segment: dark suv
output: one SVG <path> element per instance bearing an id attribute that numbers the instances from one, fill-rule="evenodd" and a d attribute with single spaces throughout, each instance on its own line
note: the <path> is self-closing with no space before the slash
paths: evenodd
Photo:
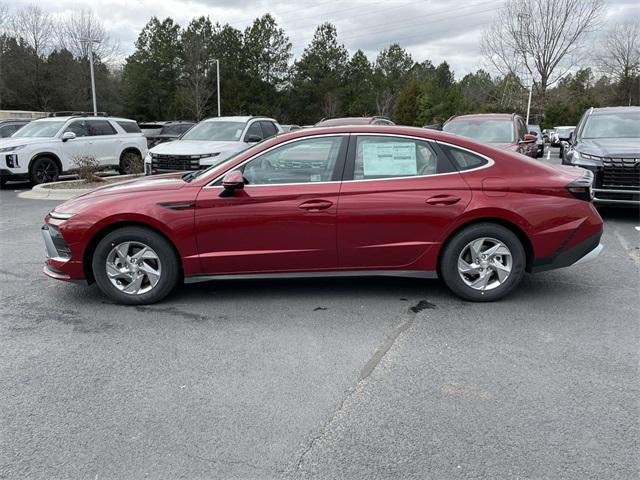
<path id="1" fill-rule="evenodd" d="M 529 133 L 527 126 L 523 118 L 516 114 L 473 114 L 452 117 L 444 124 L 442 130 L 448 132 L 467 137 L 483 143 L 487 143 L 503 149 L 512 151 L 536 158 L 536 136 Z"/>
<path id="2" fill-rule="evenodd" d="M 595 203 L 607 204 L 640 205 L 640 107 L 609 107 L 605 108 L 591 108 L 583 116 L 569 140 L 569 148 L 562 163 L 574 165 L 590 170 L 595 174 L 593 191 Z"/>
<path id="3" fill-rule="evenodd" d="M 0 138 L 5 138 L 9 137 L 18 130 L 31 121 L 30 119 L 4 119 L 0 121 Z"/>

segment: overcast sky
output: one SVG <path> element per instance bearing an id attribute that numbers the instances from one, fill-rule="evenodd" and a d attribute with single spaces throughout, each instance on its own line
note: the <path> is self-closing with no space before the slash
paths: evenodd
<path id="1" fill-rule="evenodd" d="M 91 0 L 87 1 L 65 0 L 14 0 L 9 3 L 14 8 L 33 3 L 56 15 L 89 8 L 103 20 L 110 36 L 118 40 L 122 51 L 126 55 L 133 51 L 136 37 L 152 15 L 161 18 L 169 16 L 185 27 L 193 17 L 204 15 L 222 24 L 227 23 L 242 30 L 251 23 L 253 19 L 266 13 L 271 13 L 288 34 L 293 45 L 294 56 L 299 56 L 311 39 L 318 24 L 328 21 L 337 26 L 339 39 L 351 53 L 360 48 L 374 61 L 378 51 L 397 41 L 412 54 L 414 60 L 421 61 L 428 59 L 435 63 L 447 60 L 458 77 L 485 65 L 478 46 L 481 33 L 494 19 L 503 0 L 469 0 L 465 2 L 446 0 L 342 0 L 293 1 L 285 0 Z M 640 19 L 640 0 L 608 0 L 607 24 L 612 25 L 631 18 Z"/>

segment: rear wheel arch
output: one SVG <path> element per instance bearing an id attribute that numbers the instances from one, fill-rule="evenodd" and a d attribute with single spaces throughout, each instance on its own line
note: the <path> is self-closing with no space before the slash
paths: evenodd
<path id="1" fill-rule="evenodd" d="M 159 229 L 149 224 L 142 221 L 121 221 L 109 224 L 101 228 L 93 234 L 87 245 L 83 254 L 83 268 L 86 279 L 88 283 L 94 283 L 95 279 L 92 268 L 92 261 L 93 255 L 97 246 L 102 239 L 110 233 L 116 230 L 127 227 L 140 227 L 151 231 L 163 237 L 172 247 L 178 261 L 180 272 L 180 277 L 184 277 L 184 270 L 182 256 L 174 243 L 166 233 Z"/>
<path id="2" fill-rule="evenodd" d="M 525 270 L 530 273 L 535 254 L 533 246 L 529 238 L 521 227 L 511 221 L 498 217 L 484 217 L 480 218 L 475 218 L 459 225 L 452 231 L 448 235 L 441 247 L 438 256 L 437 265 L 437 269 L 439 276 L 441 271 L 441 262 L 443 253 L 447 245 L 455 235 L 464 229 L 477 224 L 494 224 L 502 226 L 506 228 L 516 235 L 523 247 L 526 255 L 526 261 Z"/>

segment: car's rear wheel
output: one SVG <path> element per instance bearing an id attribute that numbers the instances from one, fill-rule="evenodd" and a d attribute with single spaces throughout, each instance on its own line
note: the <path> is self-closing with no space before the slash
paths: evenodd
<path id="1" fill-rule="evenodd" d="M 500 225 L 489 223 L 482 223 L 470 226 L 455 234 L 446 245 L 441 258 L 440 271 L 445 284 L 457 295 L 467 300 L 476 301 L 492 301 L 502 298 L 512 291 L 520 282 L 524 273 L 526 256 L 522 243 L 512 231 Z"/>
<path id="2" fill-rule="evenodd" d="M 132 151 L 128 151 L 123 153 L 120 160 L 119 173 L 124 175 L 127 174 L 138 174 L 143 173 L 144 169 L 144 165 L 143 160 L 140 154 Z"/>
<path id="3" fill-rule="evenodd" d="M 31 165 L 29 172 L 31 182 L 35 185 L 57 181 L 60 174 L 60 170 L 56 161 L 51 158 L 45 157 L 41 157 L 34 161 Z"/>
<path id="4" fill-rule="evenodd" d="M 114 231 L 105 236 L 98 244 L 95 250 L 92 261 L 93 272 L 96 282 L 103 293 L 119 303 L 136 305 L 154 303 L 160 301 L 172 291 L 179 279 L 179 265 L 177 257 L 170 243 L 161 235 L 151 230 L 140 227 L 126 227 Z"/>

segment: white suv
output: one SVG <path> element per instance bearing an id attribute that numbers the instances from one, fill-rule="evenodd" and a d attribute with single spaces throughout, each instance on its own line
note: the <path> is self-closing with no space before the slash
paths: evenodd
<path id="1" fill-rule="evenodd" d="M 94 157 L 104 168 L 113 167 L 126 174 L 128 166 L 134 157 L 143 158 L 147 153 L 146 140 L 135 121 L 126 119 L 111 117 L 78 116 L 52 117 L 32 121 L 9 137 L 0 140 L 0 180 L 3 184 L 8 180 L 30 179 L 34 184 L 56 181 L 60 175 L 74 169 L 74 159 L 81 157 Z"/>
<path id="2" fill-rule="evenodd" d="M 232 116 L 210 118 L 202 121 L 192 127 L 177 140 L 160 144 L 150 149 L 145 159 L 145 173 L 152 174 L 181 171 L 190 171 L 197 170 L 221 163 L 236 153 L 245 149 L 250 145 L 283 132 L 277 121 L 271 118 L 246 116 Z"/>

